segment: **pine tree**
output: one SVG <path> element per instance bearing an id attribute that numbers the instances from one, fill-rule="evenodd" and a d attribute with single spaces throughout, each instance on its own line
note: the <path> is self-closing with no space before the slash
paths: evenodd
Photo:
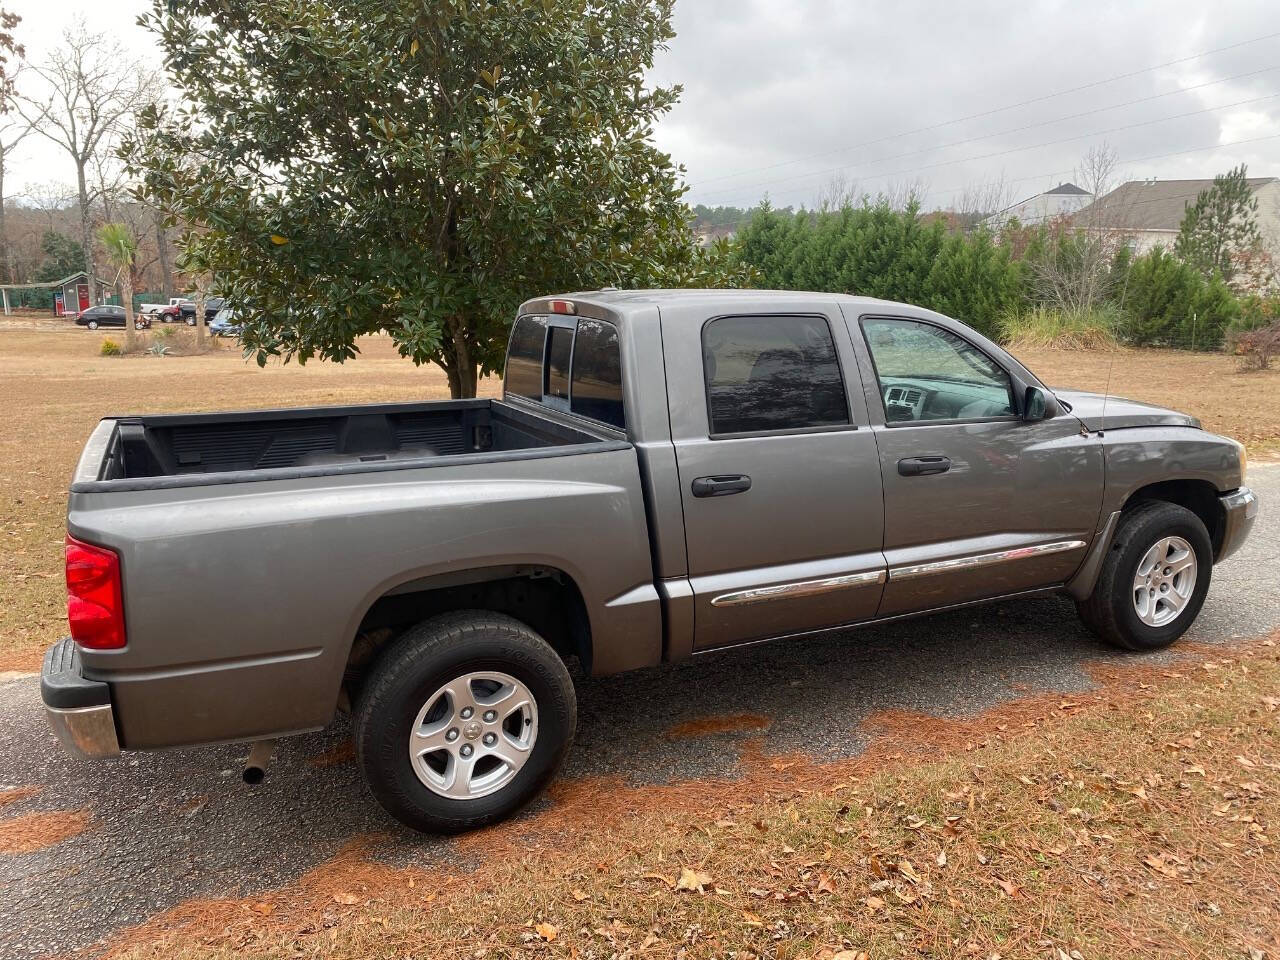
<path id="1" fill-rule="evenodd" d="M 1242 164 L 1227 173 L 1215 177 L 1213 186 L 1199 194 L 1194 204 L 1187 208 L 1175 246 L 1175 252 L 1180 259 L 1200 272 L 1208 279 L 1218 275 L 1230 284 L 1237 272 L 1236 256 L 1257 247 L 1262 242 L 1257 220 L 1258 202 L 1248 183 L 1246 166 Z"/>

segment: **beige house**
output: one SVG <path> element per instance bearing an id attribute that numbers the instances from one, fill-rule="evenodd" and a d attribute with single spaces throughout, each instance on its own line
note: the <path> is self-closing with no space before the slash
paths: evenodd
<path id="1" fill-rule="evenodd" d="M 1074 226 L 1093 229 L 1102 228 L 1126 237 L 1137 254 L 1146 253 L 1158 245 L 1171 250 L 1177 238 L 1187 207 L 1194 204 L 1199 194 L 1213 186 L 1213 179 L 1177 180 L 1152 179 L 1128 182 L 1081 209 L 1072 219 Z M 1280 177 L 1251 178 L 1247 181 L 1258 203 L 1257 218 L 1266 249 L 1280 256 Z"/>
<path id="2" fill-rule="evenodd" d="M 983 220 L 980 224 L 997 233 L 1006 225 L 1015 220 L 1023 226 L 1033 226 L 1062 219 L 1073 215 L 1092 201 L 1092 195 L 1086 190 L 1072 183 L 1063 183 L 1054 188 L 1018 202 Z"/>

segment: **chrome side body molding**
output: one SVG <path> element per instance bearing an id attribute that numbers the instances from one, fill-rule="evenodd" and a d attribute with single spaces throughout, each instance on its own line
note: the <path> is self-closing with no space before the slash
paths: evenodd
<path id="1" fill-rule="evenodd" d="M 979 568 L 997 564 L 1086 548 L 1087 542 L 1079 540 L 1065 540 L 915 565 L 904 566 L 819 579 L 802 581 L 727 593 L 713 598 L 711 604 L 718 607 L 745 605 L 778 599 L 808 597 L 851 587 L 885 583 L 886 579 L 896 581 Z"/>
<path id="2" fill-rule="evenodd" d="M 1079 540 L 1067 540 L 1047 543 L 922 564 L 896 567 L 889 571 L 890 580 L 904 580 L 944 573 L 957 572 L 1013 561 L 1085 548 L 1087 542 Z"/>
<path id="3" fill-rule="evenodd" d="M 849 587 L 883 583 L 887 577 L 884 570 L 872 571 L 751 589 L 724 594 L 713 598 L 711 602 L 712 606 L 729 606 L 742 605 L 783 598 L 808 597 Z"/>

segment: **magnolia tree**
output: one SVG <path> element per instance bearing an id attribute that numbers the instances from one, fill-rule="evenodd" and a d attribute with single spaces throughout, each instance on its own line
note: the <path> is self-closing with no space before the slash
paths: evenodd
<path id="1" fill-rule="evenodd" d="M 338 0 L 324 4 L 282 4 L 274 0 L 158 0 L 142 21 L 160 40 L 184 106 L 172 112 L 148 111 L 125 154 L 134 158 L 143 196 L 188 226 L 185 268 L 217 277 L 218 291 L 247 312 L 242 341 L 262 364 L 270 357 L 346 359 L 355 355 L 357 336 L 385 329 L 405 357 L 442 366 L 455 397 L 475 396 L 477 377 L 499 368 L 512 311 L 523 299 L 546 292 L 614 285 L 715 285 L 735 282 L 727 257 L 695 246 L 677 167 L 649 141 L 654 121 L 674 105 L 680 89 L 646 86 L 645 73 L 670 37 L 672 0 L 436 0 Z"/>

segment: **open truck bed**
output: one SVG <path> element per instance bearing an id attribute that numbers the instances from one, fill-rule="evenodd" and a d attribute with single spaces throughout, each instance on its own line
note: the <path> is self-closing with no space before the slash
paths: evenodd
<path id="1" fill-rule="evenodd" d="M 94 432 L 74 479 L 81 491 L 139 489 L 305 477 L 504 459 L 566 455 L 625 440 L 522 410 L 498 400 L 476 399 L 420 403 L 308 408 L 204 414 L 120 416 L 105 418 Z"/>

